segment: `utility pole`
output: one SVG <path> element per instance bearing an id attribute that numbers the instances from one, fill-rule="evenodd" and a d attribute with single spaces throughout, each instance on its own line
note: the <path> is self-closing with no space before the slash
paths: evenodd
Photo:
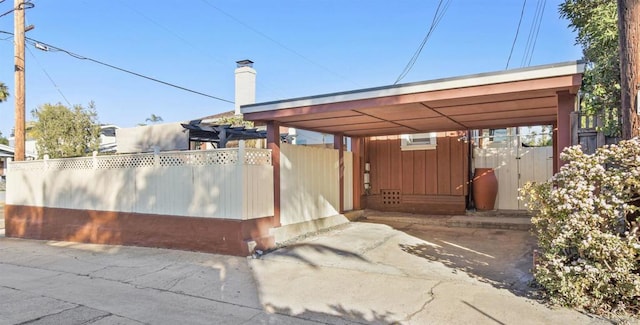
<path id="1" fill-rule="evenodd" d="M 640 0 L 618 0 L 618 21 L 619 39 L 620 57 L 621 91 L 622 139 L 630 139 L 640 135 L 640 121 L 638 120 L 637 97 L 640 85 Z"/>
<path id="2" fill-rule="evenodd" d="M 14 0 L 14 61 L 15 75 L 14 73 L 15 89 L 15 128 L 14 132 L 15 142 L 15 148 L 14 157 L 15 161 L 21 161 L 25 160 L 25 74 L 25 9 L 24 0 Z"/>

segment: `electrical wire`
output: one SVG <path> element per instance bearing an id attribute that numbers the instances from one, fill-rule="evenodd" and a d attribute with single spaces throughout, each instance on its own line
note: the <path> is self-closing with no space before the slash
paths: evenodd
<path id="1" fill-rule="evenodd" d="M 414 53 L 407 64 L 394 83 L 394 85 L 401 81 L 411 70 L 415 64 L 423 49 L 429 39 L 435 30 L 435 29 L 444 16 L 450 4 L 450 0 L 443 4 L 443 0 L 440 0 L 437 7 L 433 18 L 430 26 L 427 33 L 418 48 Z M 442 11 L 439 10 L 442 8 Z"/>
<path id="2" fill-rule="evenodd" d="M 505 70 L 508 69 L 509 65 L 513 52 L 519 33 L 524 14 L 525 10 L 526 2 L 528 1 L 524 0 L 517 28 L 516 32 L 511 48 L 506 65 Z"/>
<path id="3" fill-rule="evenodd" d="M 30 9 L 34 7 L 35 6 L 32 2 L 28 1 L 26 1 L 21 3 L 20 3 L 17 8 L 12 9 L 2 14 L 0 14 L 0 18 L 5 16 L 19 9 L 24 10 Z M 0 3 L 4 2 L 6 0 L 2 0 Z"/>
<path id="4" fill-rule="evenodd" d="M 178 89 L 182 90 L 217 100 L 233 104 L 235 102 L 197 91 L 181 86 L 164 81 L 151 77 L 101 61 L 80 55 L 44 42 L 26 37 L 26 42 L 31 45 L 39 49 L 52 52 L 62 52 L 76 59 L 89 61 L 123 72 L 139 77 L 162 84 Z M 0 31 L 0 33 L 14 35 L 13 33 L 5 31 Z"/>
<path id="5" fill-rule="evenodd" d="M 224 15 L 235 21 L 246 28 L 266 39 L 295 55 L 312 64 L 324 70 L 329 73 L 334 75 L 342 79 L 350 82 L 358 86 L 358 83 L 357 83 L 343 75 L 336 72 L 323 65 L 316 62 L 310 59 L 299 52 L 295 50 L 290 48 L 278 41 L 244 22 L 225 11 L 206 0 L 200 0 L 210 6 Z"/>
<path id="6" fill-rule="evenodd" d="M 538 0 L 536 4 L 536 8 L 531 22 L 531 26 L 529 28 L 529 32 L 526 43 L 525 48 L 523 52 L 523 56 L 521 60 L 520 67 L 524 66 L 525 62 L 527 61 L 528 55 L 529 49 L 530 51 L 531 42 L 533 35 L 533 31 L 535 27 L 539 13 L 540 0 Z"/>
<path id="7" fill-rule="evenodd" d="M 221 64 L 226 66 L 228 62 L 224 62 L 219 58 L 210 54 L 210 53 L 197 46 L 169 28 L 165 26 L 157 21 L 146 15 L 142 12 L 130 6 L 126 1 L 120 0 L 120 2 L 123 6 L 136 13 L 136 14 L 150 22 L 166 32 L 171 34 L 178 39 L 192 48 L 201 53 L 207 57 Z M 265 84 L 261 82 L 259 78 L 255 81 L 260 84 L 260 89 L 265 89 L 272 93 L 278 93 L 278 96 L 282 97 L 286 92 L 282 88 L 274 89 L 273 84 Z"/>
<path id="8" fill-rule="evenodd" d="M 215 57 L 211 55 L 207 52 L 202 50 L 192 43 L 181 36 L 177 33 L 168 28 L 157 21 L 144 14 L 144 13 L 132 7 L 125 1 L 120 0 L 121 5 L 128 8 L 130 10 L 163 30 L 169 33 L 191 47 L 199 51 L 221 64 L 227 64 L 219 58 Z"/>
<path id="9" fill-rule="evenodd" d="M 40 67 L 44 73 L 50 81 L 54 87 L 59 93 L 68 105 L 71 107 L 73 106 L 69 101 L 62 91 L 58 86 L 44 67 L 33 53 L 29 47 L 26 48 L 32 57 Z"/>
<path id="10" fill-rule="evenodd" d="M 532 58 L 535 48 L 537 42 L 538 36 L 540 30 L 542 19 L 546 5 L 546 0 L 543 0 L 543 2 L 540 17 L 539 22 L 537 26 L 534 38 L 533 44 L 531 48 L 531 52 L 529 56 L 529 59 L 526 66 L 530 66 Z"/>
<path id="11" fill-rule="evenodd" d="M 523 57 L 521 61 L 521 67 L 523 67 L 530 63 L 532 58 L 534 47 L 535 42 L 536 44 L 538 34 L 541 24 L 542 18 L 546 4 L 546 0 L 538 0 L 536 7 L 536 10 L 534 14 L 528 36 Z"/>

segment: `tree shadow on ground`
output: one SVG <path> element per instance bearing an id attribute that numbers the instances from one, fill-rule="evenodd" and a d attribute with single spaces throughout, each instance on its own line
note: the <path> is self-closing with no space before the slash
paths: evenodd
<path id="1" fill-rule="evenodd" d="M 297 313 L 293 312 L 291 308 L 285 307 L 278 307 L 268 304 L 264 307 L 268 312 L 290 316 L 307 320 L 330 324 L 342 324 L 346 322 L 360 324 L 379 324 L 392 325 L 401 324 L 401 322 L 393 319 L 394 314 L 390 312 L 380 313 L 374 310 L 370 310 L 370 317 L 361 311 L 346 308 L 340 304 L 334 304 L 327 306 L 331 309 L 331 313 L 313 311 L 306 308 L 303 312 Z"/>
<path id="2" fill-rule="evenodd" d="M 532 270 L 533 266 L 533 252 L 535 248 L 535 240 L 529 232 L 520 230 L 489 229 L 473 228 L 451 228 L 439 226 L 390 223 L 388 225 L 411 236 L 421 239 L 422 243 L 410 244 L 399 244 L 400 250 L 418 257 L 443 264 L 457 272 L 463 272 L 479 281 L 490 284 L 497 288 L 508 290 L 516 295 L 534 299 L 539 297 L 539 290 L 532 286 L 533 280 Z"/>
<path id="3" fill-rule="evenodd" d="M 308 243 L 302 242 L 284 246 L 276 250 L 268 253 L 273 256 L 282 256 L 292 258 L 310 266 L 317 269 L 321 266 L 318 263 L 314 262 L 311 257 L 315 255 L 333 255 L 368 263 L 367 259 L 356 253 L 322 244 Z"/>

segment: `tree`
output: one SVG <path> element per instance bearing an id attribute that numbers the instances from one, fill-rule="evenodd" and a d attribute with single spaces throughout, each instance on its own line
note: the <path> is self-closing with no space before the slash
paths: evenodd
<path id="1" fill-rule="evenodd" d="M 152 113 L 150 116 L 151 117 L 146 118 L 145 121 L 146 122 L 154 123 L 163 122 L 163 118 L 161 116 L 157 115 L 156 115 Z"/>
<path id="2" fill-rule="evenodd" d="M 640 73 L 640 47 L 637 40 L 640 36 L 640 3 L 636 0 L 618 0 L 618 23 L 619 37 L 620 59 L 621 83 L 621 105 L 622 127 L 622 139 L 630 139 L 640 134 L 640 122 L 637 115 L 635 98 L 636 94 L 639 89 Z"/>
<path id="3" fill-rule="evenodd" d="M 7 138 L 3 136 L 1 130 L 0 132 L 0 144 L 7 145 L 9 145 L 9 142 Z"/>
<path id="4" fill-rule="evenodd" d="M 559 7 L 560 16 L 569 20 L 569 26 L 577 32 L 576 43 L 581 45 L 586 66 L 582 87 L 581 109 L 588 114 L 601 114 L 604 119 L 603 130 L 607 136 L 620 136 L 621 113 L 620 72 L 620 58 L 619 53 L 617 9 L 616 0 L 566 0 Z"/>
<path id="5" fill-rule="evenodd" d="M 9 95 L 8 88 L 4 83 L 0 82 L 0 102 L 4 102 L 8 99 Z M 1 130 L 0 132 L 0 144 L 6 145 L 10 144 L 7 138 L 3 136 Z"/>
<path id="6" fill-rule="evenodd" d="M 40 158 L 47 154 L 52 158 L 73 157 L 82 156 L 98 149 L 99 145 L 100 127 L 97 121 L 97 114 L 94 103 L 90 102 L 87 108 L 80 105 L 76 105 L 71 108 L 66 107 L 60 103 L 54 105 L 50 104 L 43 105 L 33 111 L 32 114 L 36 121 L 33 127 L 33 136 L 36 140 L 36 147 Z"/>
<path id="7" fill-rule="evenodd" d="M 8 99 L 9 95 L 8 88 L 4 83 L 0 82 L 0 102 L 4 102 Z"/>
<path id="8" fill-rule="evenodd" d="M 216 122 L 216 124 L 223 125 L 228 124 L 235 127 L 242 126 L 246 126 L 244 127 L 250 128 L 254 127 L 254 123 L 251 121 L 246 121 L 244 120 L 242 115 L 235 115 L 231 116 L 224 116 L 219 118 Z"/>

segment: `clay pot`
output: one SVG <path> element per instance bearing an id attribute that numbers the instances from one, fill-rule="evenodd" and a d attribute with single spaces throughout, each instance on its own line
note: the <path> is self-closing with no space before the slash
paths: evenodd
<path id="1" fill-rule="evenodd" d="M 481 211 L 494 210 L 494 208 L 498 190 L 498 182 L 495 174 L 493 168 L 476 168 L 474 172 L 474 176 L 472 184 L 473 195 L 476 209 Z"/>

